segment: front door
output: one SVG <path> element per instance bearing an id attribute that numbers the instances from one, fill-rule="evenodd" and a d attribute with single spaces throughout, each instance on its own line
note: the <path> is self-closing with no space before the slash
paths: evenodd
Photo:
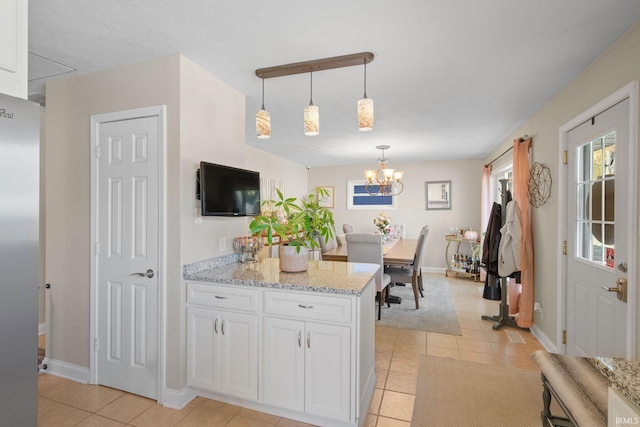
<path id="1" fill-rule="evenodd" d="M 97 383 L 157 400 L 158 352 L 157 320 L 158 316 L 159 216 L 159 118 L 155 116 L 108 122 L 98 124 L 96 158 L 97 166 L 96 228 L 97 232 L 96 264 L 97 290 L 97 340 L 94 347 L 97 352 Z"/>
<path id="2" fill-rule="evenodd" d="M 603 288 L 616 288 L 616 283 L 626 279 L 627 263 L 632 262 L 627 253 L 629 234 L 628 188 L 629 124 L 629 100 L 626 99 L 568 132 L 567 227 L 567 354 L 577 356 L 627 357 L 627 303 L 618 298 L 618 293 Z"/>

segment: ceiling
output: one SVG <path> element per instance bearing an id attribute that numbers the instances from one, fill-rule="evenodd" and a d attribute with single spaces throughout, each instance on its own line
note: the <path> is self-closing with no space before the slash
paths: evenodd
<path id="1" fill-rule="evenodd" d="M 380 153 L 374 146 L 387 143 L 392 148 L 384 153 L 394 162 L 485 157 L 635 24 L 640 18 L 640 0 L 398 0 L 394 1 L 334 0 L 313 1 L 203 0 L 103 0 L 95 3 L 84 0 L 29 0 L 29 93 L 36 96 L 44 94 L 47 81 L 181 53 L 246 96 L 246 144 L 308 166 L 373 163 Z M 375 124 L 372 132 L 358 132 L 355 106 L 363 94 L 363 66 L 314 72 L 313 78 L 313 101 L 320 109 L 320 135 L 311 137 L 303 134 L 303 109 L 309 102 L 309 73 L 265 80 L 265 108 L 271 112 L 272 138 L 262 141 L 255 137 L 255 113 L 261 105 L 261 80 L 255 76 L 255 69 L 368 51 L 376 57 L 367 67 L 367 95 L 375 102 Z"/>

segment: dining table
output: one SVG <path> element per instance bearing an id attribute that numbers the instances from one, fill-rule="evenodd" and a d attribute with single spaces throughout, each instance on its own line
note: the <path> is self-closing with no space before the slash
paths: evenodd
<path id="1" fill-rule="evenodd" d="M 405 266 L 414 264 L 413 263 L 417 245 L 417 239 L 391 239 L 383 243 L 383 259 L 384 265 Z M 322 254 L 322 260 L 327 261 L 338 261 L 347 262 L 347 249 L 348 245 L 343 245 L 337 247 Z"/>
<path id="2" fill-rule="evenodd" d="M 383 242 L 383 262 L 385 266 L 408 266 L 413 264 L 417 246 L 418 239 L 391 239 Z M 332 261 L 347 262 L 348 258 L 348 244 L 337 247 L 322 254 L 322 261 Z M 389 302 L 394 303 L 401 303 L 401 298 L 394 295 L 389 295 Z"/>

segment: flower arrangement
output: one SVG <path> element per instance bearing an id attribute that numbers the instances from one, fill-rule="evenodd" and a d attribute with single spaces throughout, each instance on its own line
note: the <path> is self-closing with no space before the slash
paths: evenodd
<path id="1" fill-rule="evenodd" d="M 391 222 L 391 217 L 382 211 L 373 221 L 376 226 L 380 231 L 381 234 L 388 235 L 391 231 L 389 225 Z"/>

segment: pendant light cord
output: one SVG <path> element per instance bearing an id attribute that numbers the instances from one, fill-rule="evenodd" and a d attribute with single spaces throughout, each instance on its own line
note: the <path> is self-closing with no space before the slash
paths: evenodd
<path id="1" fill-rule="evenodd" d="M 262 105 L 261 109 L 264 110 L 265 110 L 264 105 L 264 75 L 262 78 Z"/>
<path id="2" fill-rule="evenodd" d="M 364 63 L 364 99 L 367 99 L 366 88 L 366 80 L 367 82 L 366 75 L 366 65 L 367 63 L 365 58 Z"/>
<path id="3" fill-rule="evenodd" d="M 312 97 L 313 87 L 313 82 L 312 75 L 313 71 L 314 70 L 310 69 L 310 104 L 308 105 L 313 105 Z"/>

